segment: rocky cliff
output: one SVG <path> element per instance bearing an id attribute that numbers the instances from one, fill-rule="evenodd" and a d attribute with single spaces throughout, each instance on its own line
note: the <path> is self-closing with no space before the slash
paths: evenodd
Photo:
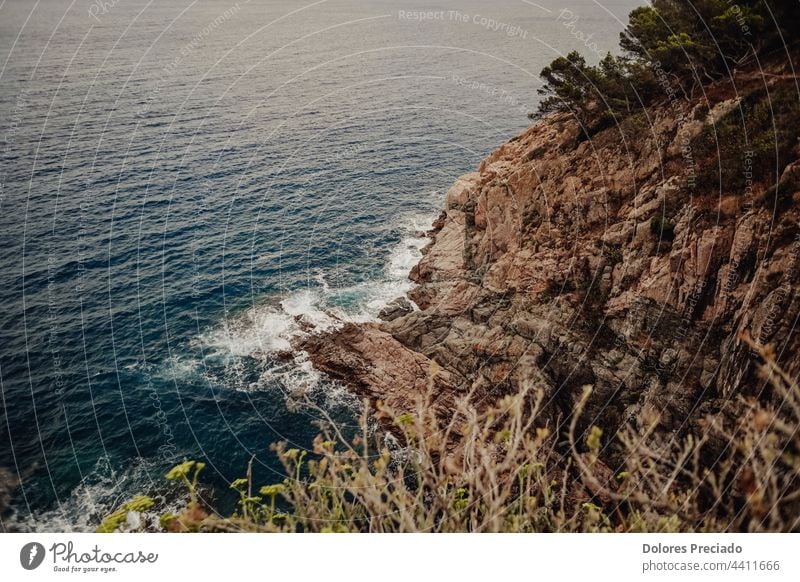
<path id="1" fill-rule="evenodd" d="M 787 155 L 775 153 L 775 174 L 756 172 L 751 160 L 770 144 L 737 143 L 733 157 L 722 128 L 740 115 L 745 104 L 771 103 L 770 97 L 782 91 L 797 95 L 795 78 L 782 69 L 765 74 L 746 74 L 706 89 L 699 98 L 672 98 L 589 137 L 568 114 L 550 115 L 507 143 L 482 162 L 477 170 L 458 179 L 447 192 L 444 210 L 428 234 L 431 240 L 410 276 L 418 284 L 408 295 L 418 308 L 406 313 L 395 311 L 382 323 L 344 325 L 335 331 L 308 336 L 301 343 L 317 367 L 372 399 L 385 401 L 398 410 L 408 409 L 415 395 L 432 388 L 434 405 L 444 421 L 456 395 L 468 395 L 477 406 L 516 391 L 527 382 L 546 391 L 546 414 L 555 419 L 568 417 L 585 384 L 594 387 L 584 420 L 610 431 L 651 411 L 658 414 L 662 430 L 679 433 L 696 429 L 695 418 L 720 410 L 736 393 L 766 398 L 764 381 L 756 374 L 756 359 L 739 334 L 748 333 L 756 343 L 773 345 L 779 363 L 794 377 L 800 372 L 800 336 L 796 332 L 800 308 L 797 291 L 800 280 L 800 164 L 796 132 Z"/>

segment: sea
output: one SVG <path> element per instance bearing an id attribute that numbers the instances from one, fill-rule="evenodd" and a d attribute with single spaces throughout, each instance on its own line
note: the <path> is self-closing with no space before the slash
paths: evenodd
<path id="1" fill-rule="evenodd" d="M 419 236 L 439 213 L 448 186 L 501 144 L 526 129 L 540 99 L 540 70 L 556 57 L 578 49 L 591 63 L 613 50 L 635 0 L 238 0 L 0 0 L 0 474 L 10 495 L 0 495 L 0 531 L 93 531 L 104 516 L 136 494 L 157 495 L 166 505 L 185 502 L 164 480 L 165 471 L 186 458 L 205 462 L 202 485 L 222 512 L 234 508 L 229 482 L 244 475 L 250 463 L 256 483 L 276 483 L 284 476 L 270 444 L 308 449 L 326 416 L 355 432 L 360 414 L 360 400 L 313 369 L 304 354 L 291 350 L 291 336 L 348 321 L 371 321 L 387 303 L 412 288 L 408 275 L 426 241 Z"/>

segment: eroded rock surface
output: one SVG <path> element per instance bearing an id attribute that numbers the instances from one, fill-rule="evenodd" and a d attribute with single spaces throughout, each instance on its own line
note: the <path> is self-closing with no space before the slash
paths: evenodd
<path id="1" fill-rule="evenodd" d="M 781 179 L 789 203 L 778 209 L 769 203 L 770 185 L 757 180 L 748 192 L 700 192 L 691 186 L 691 173 L 702 172 L 707 160 L 688 159 L 684 146 L 735 104 L 721 97 L 719 102 L 674 104 L 649 110 L 650 124 L 644 130 L 623 124 L 585 140 L 569 115 L 552 115 L 496 150 L 475 171 L 458 179 L 446 194 L 445 209 L 429 234 L 432 241 L 410 276 L 418 285 L 408 295 L 419 308 L 378 324 L 348 325 L 337 331 L 308 338 L 303 345 L 316 366 L 373 399 L 383 399 L 402 411 L 430 381 L 431 361 L 442 367 L 435 380 L 436 401 L 444 415 L 454 395 L 473 391 L 476 402 L 489 402 L 516 391 L 527 381 L 546 391 L 549 410 L 566 416 L 587 383 L 595 387 L 584 418 L 612 432 L 624 420 L 636 421 L 647 409 L 659 413 L 663 429 L 679 433 L 689 429 L 700 411 L 720 409 L 723 401 L 738 393 L 759 396 L 763 388 L 750 350 L 737 336 L 747 331 L 757 342 L 773 344 L 780 363 L 793 375 L 800 373 L 799 340 L 795 330 L 800 311 L 797 289 L 800 280 L 799 161 L 788 165 Z M 653 229 L 654 216 L 669 227 Z"/>

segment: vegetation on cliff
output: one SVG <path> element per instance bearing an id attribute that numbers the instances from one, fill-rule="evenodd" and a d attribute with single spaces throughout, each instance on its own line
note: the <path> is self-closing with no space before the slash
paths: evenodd
<path id="1" fill-rule="evenodd" d="M 634 9 L 629 16 L 629 23 L 620 36 L 621 56 L 608 55 L 596 65 L 589 65 L 577 51 L 556 59 L 540 73 L 546 83 L 540 91 L 544 97 L 540 104 L 540 112 L 569 111 L 579 118 L 588 134 L 619 122 L 629 115 L 659 100 L 665 100 L 675 93 L 690 99 L 709 83 L 732 76 L 737 68 L 758 66 L 766 55 L 782 52 L 784 57 L 788 54 L 787 45 L 795 44 L 800 26 L 800 3 L 759 0 L 655 0 L 649 5 Z"/>
<path id="2" fill-rule="evenodd" d="M 326 423 L 311 452 L 288 448 L 285 442 L 273 446 L 287 473 L 284 481 L 260 487 L 249 476 L 230 483 L 240 496 L 238 511 L 222 517 L 203 501 L 197 481 L 204 464 L 188 460 L 172 469 L 166 478 L 184 485 L 191 498 L 184 512 L 161 515 L 161 528 L 174 532 L 575 532 L 792 531 L 798 528 L 800 455 L 796 432 L 800 419 L 800 388 L 775 363 L 769 350 L 761 349 L 764 376 L 783 401 L 777 409 L 742 397 L 730 403 L 737 410 L 738 421 L 724 424 L 718 417 L 708 417 L 707 432 L 700 438 L 676 439 L 657 431 L 657 417 L 635 431 L 631 426 L 609 437 L 596 425 L 581 433 L 578 422 L 591 389 L 587 386 L 568 424 L 567 442 L 559 442 L 557 433 L 540 421 L 543 392 L 523 391 L 479 412 L 466 397 L 459 400 L 449 425 L 442 431 L 427 399 L 421 398 L 413 411 L 399 413 L 380 406 L 377 414 L 407 446 L 391 453 L 384 438 L 370 429 L 367 414 L 362 417 L 361 435 L 349 442 L 332 422 Z M 151 508 L 153 501 L 140 496 L 107 518 L 97 531 L 108 532 L 123 526 L 127 512 Z M 624 448 L 624 460 L 614 471 L 601 460 L 612 438 Z M 712 473 L 703 457 L 717 456 Z"/>
<path id="3" fill-rule="evenodd" d="M 419 285 L 408 294 L 419 308 L 379 323 L 349 324 L 297 340 L 314 365 L 366 398 L 362 432 L 354 442 L 329 420 L 311 452 L 274 446 L 287 474 L 281 482 L 259 486 L 249 475 L 230 484 L 240 497 L 235 515 L 219 516 L 203 498 L 201 465 L 187 460 L 167 476 L 187 486 L 191 499 L 185 511 L 162 516 L 161 526 L 170 531 L 798 531 L 800 527 L 800 390 L 795 379 L 800 371 L 800 292 L 800 146 L 797 139 L 800 95 L 796 76 L 798 3 L 657 0 L 635 11 L 622 38 L 623 55 L 590 67 L 576 52 L 556 61 L 542 73 L 547 83 L 542 111 L 554 113 L 494 152 L 478 170 L 456 180 L 430 235 L 433 241 L 410 276 Z M 103 529 L 122 522 L 118 511 Z"/>

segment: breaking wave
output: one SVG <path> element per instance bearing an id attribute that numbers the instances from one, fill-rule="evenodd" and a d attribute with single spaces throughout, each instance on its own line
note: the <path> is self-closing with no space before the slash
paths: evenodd
<path id="1" fill-rule="evenodd" d="M 136 517 L 151 531 L 159 531 L 159 516 L 163 511 L 178 513 L 189 503 L 188 494 L 179 490 L 165 490 L 163 477 L 165 461 L 138 459 L 123 470 L 114 469 L 112 462 L 106 457 L 101 457 L 91 470 L 71 492 L 69 496 L 63 500 L 54 508 L 26 513 L 22 506 L 17 506 L 9 516 L 3 518 L 3 525 L 8 532 L 94 532 L 101 521 L 124 503 L 137 495 L 148 494 L 157 500 L 158 513 L 143 512 Z"/>
<path id="2" fill-rule="evenodd" d="M 380 277 L 343 287 L 330 286 L 326 273 L 319 271 L 312 278 L 313 284 L 278 301 L 252 307 L 241 313 L 228 317 L 219 325 L 200 336 L 196 346 L 202 355 L 205 378 L 224 387 L 247 390 L 279 387 L 288 397 L 320 391 L 322 387 L 332 394 L 336 392 L 334 383 L 327 380 L 313 368 L 306 354 L 293 350 L 293 339 L 309 334 L 333 330 L 346 323 L 376 321 L 381 310 L 391 301 L 406 294 L 414 285 L 408 278 L 409 271 L 421 259 L 423 246 L 430 240 L 421 234 L 431 224 L 433 216 L 425 214 L 414 214 L 401 221 L 400 240 L 390 250 Z M 173 370 L 193 369 L 184 362 L 174 362 Z M 340 391 L 337 403 L 346 397 Z"/>

